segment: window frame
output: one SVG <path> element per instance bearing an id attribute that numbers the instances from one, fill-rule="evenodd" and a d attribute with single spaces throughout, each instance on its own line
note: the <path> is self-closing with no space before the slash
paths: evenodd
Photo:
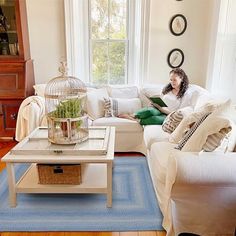
<path id="1" fill-rule="evenodd" d="M 77 77 L 86 83 L 90 83 L 90 63 L 89 56 L 90 58 L 89 38 L 90 40 L 88 21 L 88 1 L 68 0 L 64 0 L 65 20 L 66 57 L 67 62 L 69 69 L 69 74 L 73 76 Z M 126 49 L 129 53 L 127 56 L 127 66 L 126 70 L 127 76 L 126 84 L 138 85 L 142 86 L 147 76 L 148 53 L 149 31 L 150 4 L 150 0 L 129 0 L 129 16 L 127 22 L 129 25 L 128 36 L 129 42 Z"/>

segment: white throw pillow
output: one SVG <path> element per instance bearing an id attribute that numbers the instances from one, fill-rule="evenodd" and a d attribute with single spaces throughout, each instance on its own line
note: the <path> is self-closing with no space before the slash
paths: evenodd
<path id="1" fill-rule="evenodd" d="M 202 111 L 198 112 L 195 112 L 191 114 L 188 116 L 184 117 L 184 118 L 177 127 L 171 134 L 169 137 L 169 141 L 173 143 L 177 143 L 180 142 L 180 141 L 189 130 L 193 124 L 197 122 L 206 112 Z"/>
<path id="2" fill-rule="evenodd" d="M 221 106 L 212 113 L 213 115 L 223 117 L 230 120 L 231 122 L 232 130 L 230 131 L 230 135 L 228 140 L 227 141 L 227 151 L 233 151 L 235 147 L 236 143 L 236 110 L 230 99 L 229 99 Z"/>
<path id="3" fill-rule="evenodd" d="M 37 95 L 41 97 L 44 97 L 45 89 L 47 84 L 35 84 L 33 87 L 35 91 L 35 95 Z"/>
<path id="4" fill-rule="evenodd" d="M 211 152 L 217 149 L 219 149 L 219 147 L 223 148 L 223 152 L 224 150 L 225 152 L 228 145 L 228 136 L 229 132 L 233 129 L 230 127 L 226 128 L 224 128 L 219 131 L 219 132 L 209 135 L 208 136 L 206 142 L 203 146 L 202 149 L 207 152 Z M 221 147 L 222 146 L 222 142 L 224 146 L 225 144 L 225 148 Z M 227 142 L 224 142 L 225 141 Z"/>
<path id="5" fill-rule="evenodd" d="M 188 116 L 183 119 L 174 131 L 169 137 L 169 141 L 173 143 L 178 143 L 183 137 L 193 124 L 199 120 L 205 113 L 210 113 L 215 111 L 219 111 L 222 109 L 224 109 L 229 106 L 230 101 L 227 100 L 226 102 L 210 102 L 201 107 L 198 108 L 198 110 L 192 113 Z"/>
<path id="6" fill-rule="evenodd" d="M 92 119 L 96 119 L 99 118 L 104 117 L 104 103 L 103 99 L 104 97 L 107 98 L 109 97 L 106 89 L 104 88 L 99 88 L 101 89 L 96 89 L 89 92 L 87 92 L 87 110 L 88 114 Z"/>
<path id="7" fill-rule="evenodd" d="M 196 130 L 186 142 L 182 149 L 184 151 L 199 151 L 203 150 L 208 151 L 212 151 L 217 148 L 223 143 L 226 146 L 223 148 L 218 148 L 222 150 L 233 151 L 236 143 L 236 129 L 235 120 L 236 112 L 232 105 L 230 100 L 223 103 L 204 120 L 199 126 Z M 234 118 L 234 122 L 232 119 L 229 118 Z M 227 139 L 225 143 L 224 139 Z"/>
<path id="8" fill-rule="evenodd" d="M 194 124 L 183 137 L 178 144 L 176 148 L 176 149 L 183 150 L 183 148 L 191 138 L 199 127 L 204 121 L 207 117 L 208 117 L 209 113 L 205 113 L 199 120 L 194 123 Z M 194 150 L 188 150 L 190 151 L 194 151 Z M 192 148 L 194 149 L 196 147 Z"/>
<path id="9" fill-rule="evenodd" d="M 105 117 L 110 117 L 114 116 L 115 117 L 120 115 L 121 114 L 132 114 L 141 109 L 141 102 L 139 98 L 126 99 L 118 98 L 104 98 L 104 105 Z"/>
<path id="10" fill-rule="evenodd" d="M 220 133 L 221 130 L 226 129 L 227 133 L 232 130 L 232 129 L 234 125 L 229 119 L 222 117 L 218 116 L 214 116 L 214 114 L 211 114 L 205 119 L 191 136 L 187 141 L 181 150 L 184 151 L 198 152 L 202 150 L 209 136 L 218 133 Z M 228 148 L 229 151 L 233 151 L 234 146 L 229 145 Z"/>
<path id="11" fill-rule="evenodd" d="M 109 86 L 108 88 L 107 86 L 108 93 L 110 97 L 115 98 L 120 98 L 127 99 L 138 98 L 139 96 L 138 88 L 135 86 Z"/>

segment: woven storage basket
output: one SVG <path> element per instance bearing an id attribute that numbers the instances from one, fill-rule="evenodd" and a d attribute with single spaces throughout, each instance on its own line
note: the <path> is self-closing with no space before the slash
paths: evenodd
<path id="1" fill-rule="evenodd" d="M 75 185 L 81 184 L 82 181 L 81 176 L 81 165 L 77 164 L 72 165 L 70 164 L 55 165 L 41 164 L 37 164 L 39 181 L 39 184 L 77 184 Z"/>

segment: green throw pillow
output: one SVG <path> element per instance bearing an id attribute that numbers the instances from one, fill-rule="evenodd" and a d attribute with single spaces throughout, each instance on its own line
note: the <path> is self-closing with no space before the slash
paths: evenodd
<path id="1" fill-rule="evenodd" d="M 146 107 L 144 108 L 143 108 L 135 113 L 135 117 L 139 119 L 143 119 L 153 116 L 158 116 L 162 114 L 158 109 L 151 107 Z"/>
<path id="2" fill-rule="evenodd" d="M 164 114 L 163 114 L 156 116 L 152 116 L 145 119 L 141 119 L 140 122 L 141 125 L 161 125 L 164 121 L 166 117 L 166 115 Z"/>

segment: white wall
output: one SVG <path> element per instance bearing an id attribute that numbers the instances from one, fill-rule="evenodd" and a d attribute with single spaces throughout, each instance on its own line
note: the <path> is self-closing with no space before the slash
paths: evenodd
<path id="1" fill-rule="evenodd" d="M 35 83 L 42 83 L 46 82 L 53 77 L 60 75 L 58 71 L 59 64 L 60 60 L 66 56 L 64 25 L 64 5 L 63 0 L 26 0 L 28 21 L 30 43 L 31 57 L 34 61 Z"/>
<path id="2" fill-rule="evenodd" d="M 190 82 L 205 86 L 208 60 L 208 54 L 210 42 L 210 26 L 213 8 L 214 0 L 186 0 L 182 1 L 168 0 L 151 0 L 150 24 L 149 35 L 148 65 L 147 72 L 148 76 L 144 83 L 166 83 L 168 79 L 168 75 L 171 68 L 168 65 L 166 59 L 170 50 L 176 47 L 182 49 L 185 55 L 185 61 L 182 67 L 189 76 Z M 34 61 L 34 67 L 36 83 L 43 83 L 54 77 L 59 75 L 58 68 L 60 59 L 66 55 L 65 36 L 64 13 L 64 7 L 63 0 L 26 0 L 28 17 L 29 30 L 31 53 L 31 57 Z M 169 28 L 169 22 L 171 17 L 179 12 L 187 17 L 188 25 L 186 32 L 180 36 L 175 36 L 170 33 Z"/>
<path id="3" fill-rule="evenodd" d="M 158 82 L 166 83 L 168 80 L 169 71 L 171 70 L 167 63 L 167 56 L 170 50 L 174 48 L 179 48 L 184 52 L 185 58 L 184 64 L 182 66 L 188 75 L 191 83 L 195 83 L 205 87 L 206 80 L 209 48 L 210 42 L 210 33 L 211 21 L 213 12 L 212 11 L 215 0 L 186 0 L 182 1 L 166 0 L 151 0 L 150 26 L 149 31 L 149 51 L 148 64 L 147 83 L 160 83 Z M 187 19 L 187 29 L 183 35 L 179 36 L 174 36 L 169 29 L 169 21 L 174 14 L 183 14 Z"/>

